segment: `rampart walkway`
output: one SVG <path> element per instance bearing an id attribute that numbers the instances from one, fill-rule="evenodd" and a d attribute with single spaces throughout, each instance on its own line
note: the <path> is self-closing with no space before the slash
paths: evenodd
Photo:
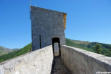
<path id="1" fill-rule="evenodd" d="M 71 74 L 69 71 L 64 65 L 60 57 L 55 57 L 54 62 L 53 60 L 54 64 L 54 68 L 52 68 L 52 74 Z"/>
<path id="2" fill-rule="evenodd" d="M 52 47 L 51 45 L 46 47 L 45 47 L 41 49 L 33 51 L 28 53 L 12 59 L 10 60 L 8 60 L 4 62 L 0 63 L 0 74 L 51 74 L 52 71 L 52 74 L 70 74 L 71 71 L 71 74 L 96 74 L 96 72 L 111 72 L 111 57 L 107 57 L 103 55 L 98 54 L 81 49 L 73 47 L 67 46 L 65 45 L 61 46 L 61 59 L 59 58 L 55 58 L 54 60 L 53 56 Z M 55 63 L 53 67 L 52 68 L 53 63 L 53 59 L 55 62 Z M 69 69 L 70 71 L 70 72 L 68 71 Z"/>

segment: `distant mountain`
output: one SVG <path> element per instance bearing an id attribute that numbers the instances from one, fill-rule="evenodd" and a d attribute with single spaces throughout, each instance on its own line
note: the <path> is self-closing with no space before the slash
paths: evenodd
<path id="1" fill-rule="evenodd" d="M 17 50 L 13 49 L 14 50 L 10 52 L 10 49 L 9 52 L 11 53 L 5 54 L 0 56 L 0 62 L 2 62 L 9 59 L 22 55 L 30 51 L 31 51 L 32 45 L 30 44 L 32 43 L 28 44 L 22 48 L 20 49 L 15 49 Z"/>
<path id="2" fill-rule="evenodd" d="M 2 46 L 0 46 L 0 56 L 5 54 L 9 54 L 7 53 L 14 51 L 12 49 L 6 48 Z"/>

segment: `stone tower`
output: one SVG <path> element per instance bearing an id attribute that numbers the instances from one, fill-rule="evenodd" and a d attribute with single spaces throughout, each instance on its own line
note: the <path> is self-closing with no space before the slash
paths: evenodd
<path id="1" fill-rule="evenodd" d="M 40 49 L 41 48 L 52 44 L 54 48 L 54 43 L 59 43 L 59 48 L 60 46 L 60 45 L 64 45 L 65 43 L 65 35 L 64 33 L 66 21 L 66 15 L 65 13 L 52 10 L 50 10 L 42 8 L 31 6 L 31 16 L 32 32 L 32 50 Z"/>

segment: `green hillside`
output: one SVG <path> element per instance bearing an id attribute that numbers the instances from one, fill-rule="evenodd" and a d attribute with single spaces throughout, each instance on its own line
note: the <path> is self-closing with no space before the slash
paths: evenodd
<path id="1" fill-rule="evenodd" d="M 111 57 L 111 44 L 105 44 L 96 42 L 92 42 L 82 41 L 76 40 L 66 39 L 66 45 L 76 47 L 81 48 L 85 50 L 86 50 L 97 53 L 105 55 Z M 100 52 L 97 52 L 96 48 L 99 47 L 98 49 L 100 49 L 98 51 Z"/>
<path id="2" fill-rule="evenodd" d="M 0 56 L 0 62 L 2 62 L 8 59 L 9 59 L 19 56 L 28 52 L 31 51 L 32 46 L 33 45 L 29 44 L 19 50 L 14 51 L 4 55 Z"/>
<path id="3" fill-rule="evenodd" d="M 94 42 L 81 41 L 77 40 L 66 39 L 66 45 L 74 47 L 82 48 L 82 49 L 97 53 L 102 54 L 108 56 L 110 56 L 111 58 L 111 45 L 110 44 L 106 44 Z M 10 59 L 24 54 L 31 51 L 32 47 L 31 43 L 29 44 L 24 47 L 20 49 L 9 53 L 4 55 L 0 56 L 0 62 L 2 62 L 8 59 Z M 99 51 L 98 53 L 96 49 L 95 51 L 96 48 L 100 50 Z"/>

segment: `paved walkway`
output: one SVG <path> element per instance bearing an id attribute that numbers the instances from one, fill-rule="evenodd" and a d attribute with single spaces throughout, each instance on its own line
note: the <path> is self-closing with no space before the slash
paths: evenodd
<path id="1" fill-rule="evenodd" d="M 66 68 L 62 62 L 60 58 L 61 57 L 55 57 L 54 61 L 54 65 L 52 70 L 52 74 L 71 74 Z"/>

